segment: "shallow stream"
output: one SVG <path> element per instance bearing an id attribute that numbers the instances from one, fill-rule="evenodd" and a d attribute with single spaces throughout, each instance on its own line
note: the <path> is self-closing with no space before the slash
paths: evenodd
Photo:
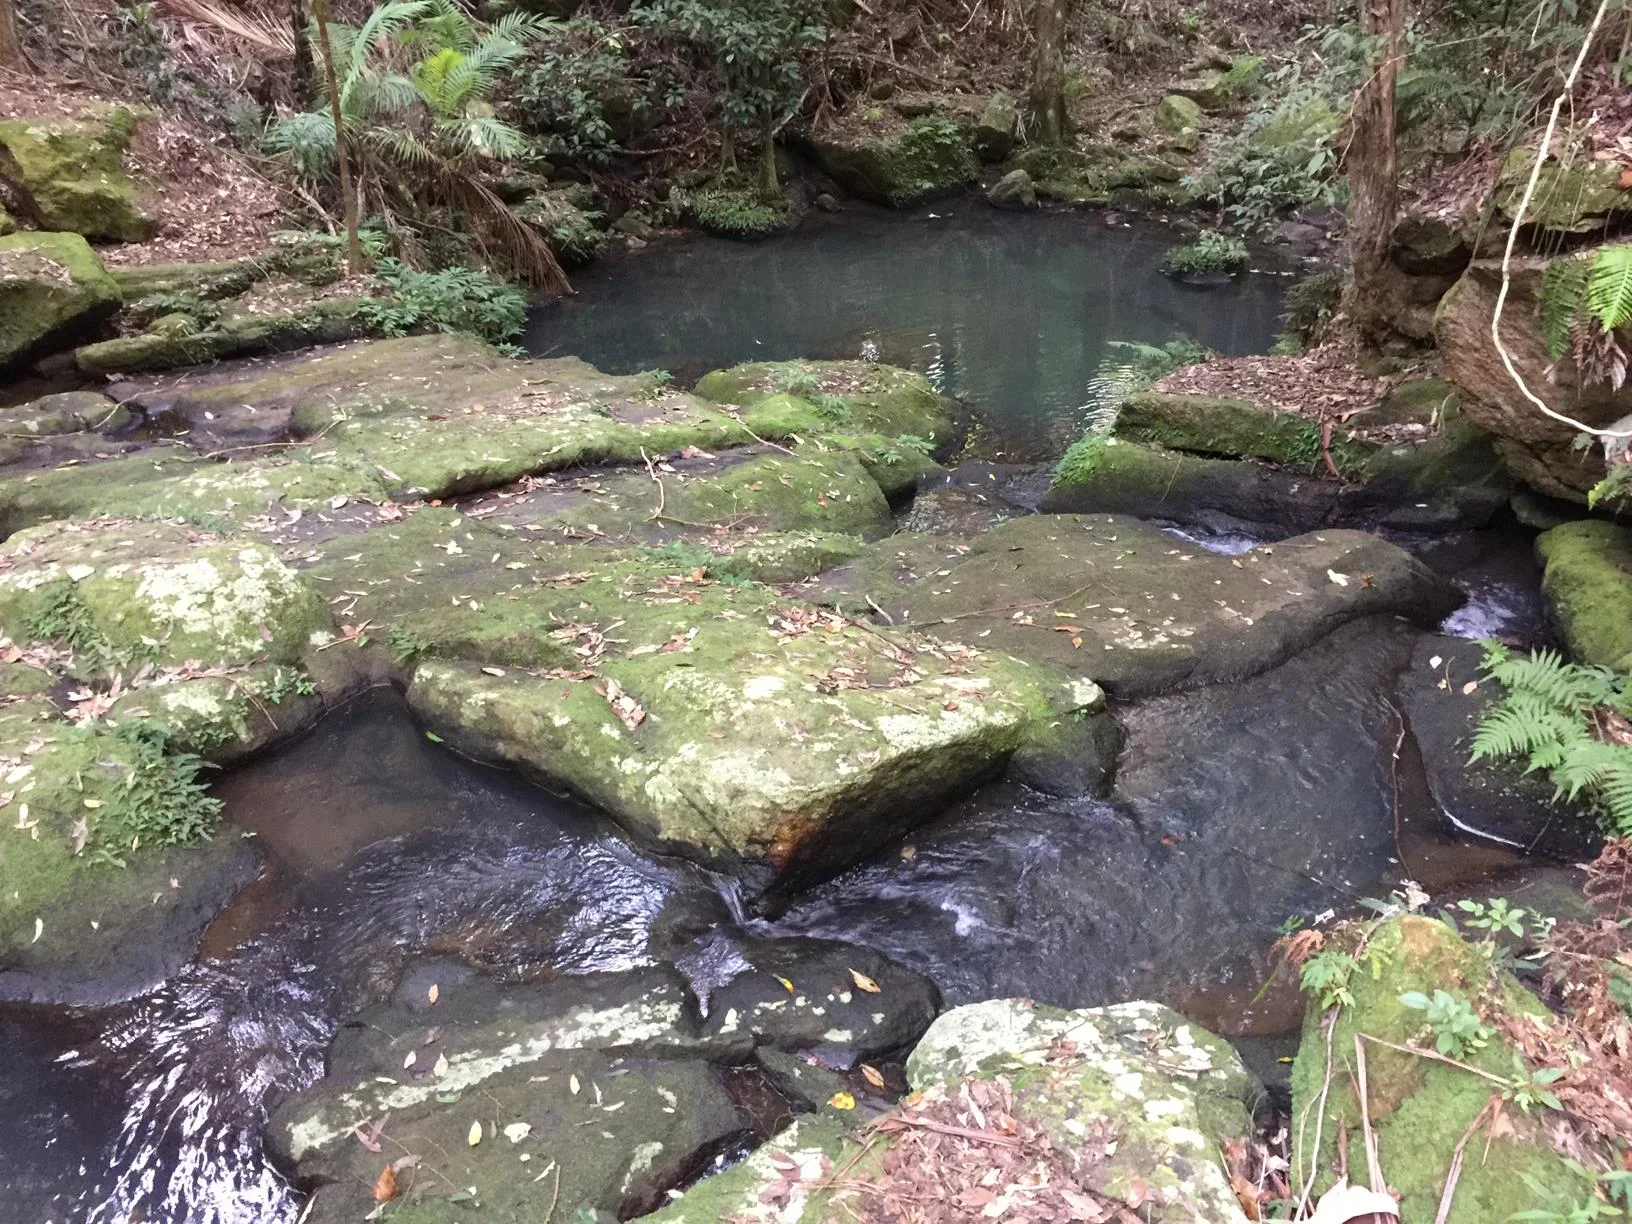
<path id="1" fill-rule="evenodd" d="M 706 996 L 733 939 L 813 936 L 868 945 L 933 979 L 949 1004 L 1016 994 L 1074 1007 L 1153 997 L 1230 1036 L 1269 1042 L 1253 1049 L 1268 1070 L 1298 1022 L 1298 999 L 1284 987 L 1263 994 L 1268 946 L 1288 919 L 1352 907 L 1410 877 L 1436 895 L 1472 889 L 1538 896 L 1559 886 L 1560 870 L 1509 845 L 1460 833 L 1435 799 L 1397 694 L 1399 678 L 1435 641 L 1397 621 L 1356 621 L 1277 669 L 1241 683 L 1124 705 L 1116 711 L 1129 736 L 1115 790 L 1104 800 L 1050 798 L 1008 782 L 986 786 L 900 844 L 800 897 L 773 920 L 743 915 L 728 879 L 633 849 L 606 819 L 428 742 L 396 694 L 380 689 L 331 716 L 306 738 L 221 780 L 228 835 L 253 835 L 267 870 L 210 925 L 198 962 L 143 996 L 98 1007 L 0 1006 L 0 1201 L 16 1221 L 181 1224 L 294 1224 L 300 1202 L 261 1149 L 267 1100 L 313 1082 L 338 1023 L 383 996 L 416 957 L 446 957 L 509 981 L 671 962 Z M 978 413 L 987 459 L 1042 461 L 1063 451 L 1124 357 L 1108 341 L 1162 342 L 1186 333 L 1223 352 L 1263 351 L 1274 333 L 1281 283 L 1256 279 L 1210 291 L 1178 287 L 1156 273 L 1164 236 L 1077 217 L 1015 217 L 961 208 L 906 217 L 855 216 L 774 242 L 747 246 L 696 238 L 639 252 L 579 278 L 580 298 L 540 313 L 531 335 L 537 352 L 576 355 L 616 372 L 664 366 L 681 375 L 752 358 L 876 356 L 922 370 Z M 1527 537 L 1507 528 L 1443 541 L 1404 541 L 1475 595 L 1444 632 L 1534 642 L 1544 637 Z M 1220 552 L 1251 541 L 1201 540 Z"/>

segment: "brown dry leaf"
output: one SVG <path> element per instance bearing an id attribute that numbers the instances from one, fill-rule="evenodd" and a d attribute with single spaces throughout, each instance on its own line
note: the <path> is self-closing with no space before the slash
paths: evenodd
<path id="1" fill-rule="evenodd" d="M 881 987 L 871 978 L 853 969 L 849 969 L 850 974 L 856 986 L 861 990 L 868 993 L 881 993 Z"/>
<path id="2" fill-rule="evenodd" d="M 438 1001 L 439 993 L 439 988 L 436 984 L 432 984 L 428 989 L 427 994 L 427 1000 L 429 1004 L 433 1005 Z"/>
<path id="3" fill-rule="evenodd" d="M 387 1165 L 380 1173 L 373 1186 L 372 1195 L 375 1202 L 382 1203 L 388 1202 L 398 1197 L 399 1189 L 395 1172 L 392 1166 Z"/>
<path id="4" fill-rule="evenodd" d="M 863 1063 L 860 1068 L 864 1077 L 869 1084 L 878 1089 L 885 1089 L 886 1083 L 883 1074 L 873 1066 Z"/>
<path id="5" fill-rule="evenodd" d="M 629 731 L 633 732 L 644 722 L 646 715 L 644 708 L 623 690 L 617 681 L 609 678 L 606 682 L 605 697 L 618 718 Z"/>

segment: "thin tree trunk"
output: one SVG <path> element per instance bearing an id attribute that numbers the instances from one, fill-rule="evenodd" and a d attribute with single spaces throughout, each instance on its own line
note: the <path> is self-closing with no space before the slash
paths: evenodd
<path id="1" fill-rule="evenodd" d="M 293 68 L 293 96 L 298 108 L 304 109 L 313 91 L 313 76 L 314 68 L 308 33 L 309 19 L 306 0 L 290 0 L 290 21 L 295 43 L 295 54 Z"/>
<path id="2" fill-rule="evenodd" d="M 16 26 L 14 7 L 14 0 L 0 0 L 0 66 L 18 69 L 22 69 L 26 67 Z"/>
<path id="3" fill-rule="evenodd" d="M 329 13 L 327 0 L 312 0 L 320 50 L 334 128 L 339 181 L 347 237 L 347 270 L 349 275 L 358 275 L 363 271 L 364 263 L 359 231 L 357 200 L 352 187 L 349 155 L 344 136 L 340 95 L 328 25 Z"/>
<path id="4" fill-rule="evenodd" d="M 782 191 L 776 161 L 775 132 L 773 116 L 768 110 L 762 120 L 762 145 L 761 190 L 767 201 L 773 201 L 780 198 Z"/>
<path id="5" fill-rule="evenodd" d="M 1068 132 L 1064 90 L 1064 34 L 1068 0 L 1035 0 L 1035 34 L 1036 46 L 1029 102 L 1031 137 L 1036 143 L 1061 144 Z"/>
<path id="6" fill-rule="evenodd" d="M 1353 278 L 1350 313 L 1363 340 L 1374 345 L 1393 333 L 1390 317 L 1396 281 L 1388 258 L 1399 205 L 1396 140 L 1396 91 L 1404 44 L 1406 0 L 1362 0 L 1362 16 L 1365 32 L 1381 41 L 1378 56 L 1370 76 L 1357 91 L 1347 165 L 1350 192 L 1349 243 Z"/>

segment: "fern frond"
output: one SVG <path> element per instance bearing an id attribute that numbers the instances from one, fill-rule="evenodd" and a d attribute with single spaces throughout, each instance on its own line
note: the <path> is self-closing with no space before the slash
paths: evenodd
<path id="1" fill-rule="evenodd" d="M 1632 320 L 1632 244 L 1610 244 L 1600 249 L 1593 260 L 1586 290 L 1588 310 L 1605 331 L 1613 331 Z"/>
<path id="2" fill-rule="evenodd" d="M 1551 260 L 1543 270 L 1540 295 L 1541 329 L 1549 359 L 1557 362 L 1569 351 L 1574 330 L 1579 321 L 1588 283 L 1589 265 L 1582 258 L 1570 257 Z"/>

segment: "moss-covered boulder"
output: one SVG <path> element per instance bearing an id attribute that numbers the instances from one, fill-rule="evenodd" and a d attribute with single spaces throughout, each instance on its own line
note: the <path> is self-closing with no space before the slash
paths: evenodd
<path id="1" fill-rule="evenodd" d="M 509 763 L 588 798 L 640 837 L 707 861 L 742 868 L 758 878 L 819 876 L 846 865 L 927 817 L 962 789 L 999 771 L 1016 755 L 1076 759 L 1077 732 L 1095 725 L 1102 698 L 1093 684 L 998 654 L 953 648 L 789 601 L 726 572 L 717 582 L 709 555 L 679 548 L 613 549 L 592 541 L 569 545 L 426 509 L 402 524 L 334 541 L 312 575 L 360 592 L 348 615 L 371 623 L 414 661 L 408 698 L 424 721 L 464 751 Z"/>
<path id="2" fill-rule="evenodd" d="M 329 621 L 322 597 L 264 545 L 219 537 L 177 523 L 104 520 L 86 523 L 56 522 L 14 534 L 0 549 L 0 631 L 16 640 L 63 639 L 75 649 L 69 665 L 80 678 L 93 679 L 110 664 L 143 660 L 175 665 L 196 659 L 203 667 L 240 666 L 253 662 L 294 663 Z"/>
<path id="3" fill-rule="evenodd" d="M 375 1209 L 374 1186 L 382 1171 L 403 1156 L 419 1158 L 399 1167 L 389 1219 L 417 1224 L 452 1224 L 478 1209 L 483 1220 L 534 1224 L 554 1209 L 561 1219 L 600 1209 L 622 1218 L 649 1212 L 666 1201 L 665 1192 L 731 1144 L 754 1135 L 755 1120 L 731 1098 L 728 1070 L 708 1060 L 742 1057 L 742 1039 L 702 1037 L 697 1027 L 695 998 L 672 970 L 590 975 L 503 989 L 481 979 L 443 973 L 410 973 L 391 1002 L 369 1010 L 341 1032 L 328 1053 L 326 1078 L 280 1107 L 269 1128 L 269 1146 L 305 1183 L 318 1185 L 307 1217 L 316 1224 L 351 1222 Z M 353 1128 L 380 1122 L 391 1144 L 385 1154 L 358 1143 Z M 439 986 L 431 1002 L 426 981 Z"/>
<path id="4" fill-rule="evenodd" d="M 1523 223 L 1545 230 L 1572 233 L 1588 233 L 1602 228 L 1607 217 L 1632 210 L 1632 193 L 1623 186 L 1621 165 L 1613 160 L 1596 160 L 1583 151 L 1563 159 L 1553 156 L 1544 165 Z M 1535 164 L 1536 151 L 1526 146 L 1513 149 L 1504 160 L 1494 201 L 1499 216 L 1505 221 L 1513 222 Z"/>
<path id="5" fill-rule="evenodd" d="M 1435 322 L 1435 342 L 1444 362 L 1446 378 L 1462 391 L 1462 414 L 1472 424 L 1496 436 L 1501 455 L 1515 478 L 1548 495 L 1584 504 L 1587 492 L 1606 474 L 1600 450 L 1577 446 L 1578 429 L 1545 415 L 1530 402 L 1508 374 L 1491 336 L 1490 324 L 1503 281 L 1499 260 L 1476 260 L 1440 303 Z M 1555 412 L 1594 427 L 1606 428 L 1632 413 L 1632 384 L 1617 390 L 1605 382 L 1584 382 L 1568 354 L 1555 362 L 1549 354 L 1540 327 L 1544 259 L 1515 260 L 1502 325 L 1503 342 L 1528 388 Z"/>
<path id="6" fill-rule="evenodd" d="M 1539 535 L 1537 553 L 1544 565 L 1543 592 L 1551 615 L 1573 658 L 1580 662 L 1623 669 L 1632 668 L 1632 530 L 1603 521 L 1583 520 L 1560 525 Z"/>
<path id="7" fill-rule="evenodd" d="M 286 312 L 236 311 L 203 325 L 183 313 L 160 316 L 142 332 L 78 347 L 73 356 L 80 373 L 93 376 L 110 376 L 154 370 L 167 370 L 231 358 L 294 350 L 320 344 L 333 344 L 356 338 L 372 330 L 362 306 L 367 298 L 328 298 L 298 306 Z"/>
<path id="8" fill-rule="evenodd" d="M 960 125 L 951 119 L 933 114 L 914 119 L 898 130 L 886 132 L 864 130 L 815 135 L 808 139 L 810 152 L 820 168 L 854 196 L 902 208 L 977 180 L 980 166 Z"/>
<path id="9" fill-rule="evenodd" d="M 1153 122 L 1157 131 L 1167 136 L 1176 136 L 1199 129 L 1202 121 L 1201 107 L 1191 98 L 1176 94 L 1164 97 L 1153 111 Z"/>
<path id="10" fill-rule="evenodd" d="M 848 1219 L 890 1193 L 906 1151 L 891 1151 L 920 1125 L 944 1125 L 951 1101 L 959 1101 L 963 1127 L 1012 1138 L 1016 1124 L 1055 1161 L 1070 1203 L 1111 1214 L 1113 1204 L 1139 1203 L 1140 1218 L 1161 1224 L 1206 1220 L 1213 1224 L 1245 1224 L 1219 1155 L 1223 1142 L 1249 1137 L 1260 1090 L 1229 1045 L 1159 1005 L 1141 1003 L 1069 1012 L 1023 1000 L 996 1000 L 955 1009 L 934 1022 L 907 1062 L 914 1096 L 865 1132 L 846 1131 L 841 1113 L 799 1118 L 741 1164 L 699 1182 L 650 1219 L 661 1224 L 714 1224 L 723 1220 L 789 1224 Z M 946 1177 L 966 1178 L 1000 1197 L 1008 1182 L 982 1176 L 989 1164 L 974 1153 L 944 1147 L 937 1153 Z M 1006 1120 L 968 1108 L 961 1093 L 990 1086 Z M 978 1210 L 945 1185 L 945 1197 L 932 1206 L 976 1217 Z M 1029 1203 L 1040 1186 L 1030 1183 L 1022 1192 Z"/>
<path id="11" fill-rule="evenodd" d="M 1115 429 L 1118 436 L 1188 452 L 1227 458 L 1259 459 L 1309 471 L 1321 462 L 1322 428 L 1319 422 L 1300 414 L 1261 408 L 1248 400 L 1143 391 L 1127 398 L 1119 412 Z M 1340 471 L 1354 471 L 1376 447 L 1347 436 L 1348 431 L 1337 430 L 1331 446 L 1332 456 Z"/>
<path id="12" fill-rule="evenodd" d="M 907 1061 L 909 1081 L 919 1092 L 972 1079 L 1006 1078 L 1013 1086 L 1015 1115 L 1042 1123 L 1058 1150 L 1077 1166 L 1079 1180 L 1113 1202 L 1139 1199 L 1135 1185 L 1145 1187 L 1141 1215 L 1155 1222 L 1246 1220 L 1219 1155 L 1225 1142 L 1249 1138 L 1261 1090 L 1230 1045 L 1158 1004 L 1134 1003 L 1071 1012 L 1023 1000 L 995 1000 L 954 1009 L 937 1019 Z M 1103 1129 L 1105 1155 L 1089 1135 Z"/>
<path id="13" fill-rule="evenodd" d="M 898 625 L 941 638 L 999 649 L 1018 657 L 1091 675 L 1117 696 L 1134 696 L 1253 675 L 1287 659 L 1350 619 L 1371 614 L 1399 615 L 1432 626 L 1462 602 L 1462 596 L 1402 550 L 1370 534 L 1335 529 L 1257 548 L 1236 557 L 1220 556 L 1146 522 L 1121 516 L 1054 514 L 1012 520 L 974 538 L 894 536 L 874 546 L 860 568 L 868 596 Z"/>
<path id="14" fill-rule="evenodd" d="M 93 241 L 140 242 L 152 236 L 158 226 L 139 205 L 136 188 L 125 172 L 122 158 L 142 114 L 129 108 L 115 106 L 96 118 L 19 118 L 0 121 L 0 177 L 13 188 L 19 202 L 41 229 L 77 233 Z"/>
<path id="15" fill-rule="evenodd" d="M 1403 1220 L 1434 1220 L 1464 1136 L 1470 1135 L 1447 1217 L 1448 1224 L 1488 1224 L 1526 1210 L 1579 1201 L 1592 1194 L 1592 1180 L 1548 1145 L 1545 1119 L 1509 1107 L 1500 1112 L 1500 1124 L 1471 1129 L 1496 1092 L 1491 1080 L 1441 1061 L 1391 1048 L 1415 1043 L 1432 1052 L 1436 1040 L 1421 1011 L 1404 1005 L 1402 995 L 1447 992 L 1492 1023 L 1511 1016 L 1548 1024 L 1546 1009 L 1508 974 L 1438 920 L 1408 915 L 1390 920 L 1368 939 L 1346 987 L 1353 1000 L 1342 1005 L 1331 1023 L 1316 1000 L 1309 1005 L 1293 1076 L 1293 1149 L 1292 1184 L 1300 1187 L 1313 1178 L 1317 1194 L 1326 1190 L 1343 1167 L 1352 1181 L 1362 1178 L 1367 1167 L 1365 1118 L 1369 1116 L 1383 1179 L 1399 1196 Z M 1503 1080 L 1514 1075 L 1515 1052 L 1501 1032 L 1492 1032 L 1485 1046 L 1465 1052 L 1467 1063 Z M 1363 1113 L 1359 1092 L 1363 1082 L 1368 1093 Z M 1357 1045 L 1366 1061 L 1362 1080 Z"/>
<path id="16" fill-rule="evenodd" d="M 48 355 L 76 339 L 94 334 L 119 308 L 121 293 L 83 237 L 73 233 L 20 233 L 0 238 L 0 372 Z"/>
<path id="17" fill-rule="evenodd" d="M 1041 507 L 1046 511 L 1105 512 L 1168 520 L 1213 531 L 1274 537 L 1332 526 L 1441 531 L 1483 526 L 1506 505 L 1510 483 L 1488 436 L 1457 421 L 1419 442 L 1380 446 L 1341 436 L 1334 438 L 1333 457 L 1350 479 L 1328 479 L 1321 456 L 1319 426 L 1305 420 L 1248 411 L 1244 401 L 1200 401 L 1199 407 L 1186 396 L 1147 400 L 1130 418 L 1128 431 L 1167 438 L 1185 449 L 1142 444 L 1117 436 L 1089 435 L 1073 446 L 1059 464 Z M 1234 447 L 1265 458 L 1278 458 L 1278 465 L 1218 457 L 1221 447 Z M 1155 415 L 1151 409 L 1171 407 L 1175 399 L 1186 411 Z"/>
<path id="18" fill-rule="evenodd" d="M 744 364 L 705 375 L 695 386 L 695 394 L 708 401 L 747 408 L 744 420 L 754 431 L 779 437 L 820 432 L 918 438 L 930 444 L 935 454 L 946 455 L 954 443 L 956 405 L 916 372 L 859 361 L 804 361 Z"/>
<path id="19" fill-rule="evenodd" d="M 1000 90 L 989 99 L 976 120 L 970 138 L 973 148 L 983 162 L 1000 163 L 1009 156 L 1019 139 L 1022 123 L 1019 107 L 1012 95 Z"/>
<path id="20" fill-rule="evenodd" d="M 102 1002 L 147 990 L 191 960 L 206 924 L 230 896 L 256 875 L 259 857 L 238 838 L 213 834 L 219 805 L 205 793 L 196 763 L 168 752 L 162 729 L 149 722 L 69 721 L 51 700 L 41 698 L 0 705 L 0 998 L 60 1002 Z"/>

